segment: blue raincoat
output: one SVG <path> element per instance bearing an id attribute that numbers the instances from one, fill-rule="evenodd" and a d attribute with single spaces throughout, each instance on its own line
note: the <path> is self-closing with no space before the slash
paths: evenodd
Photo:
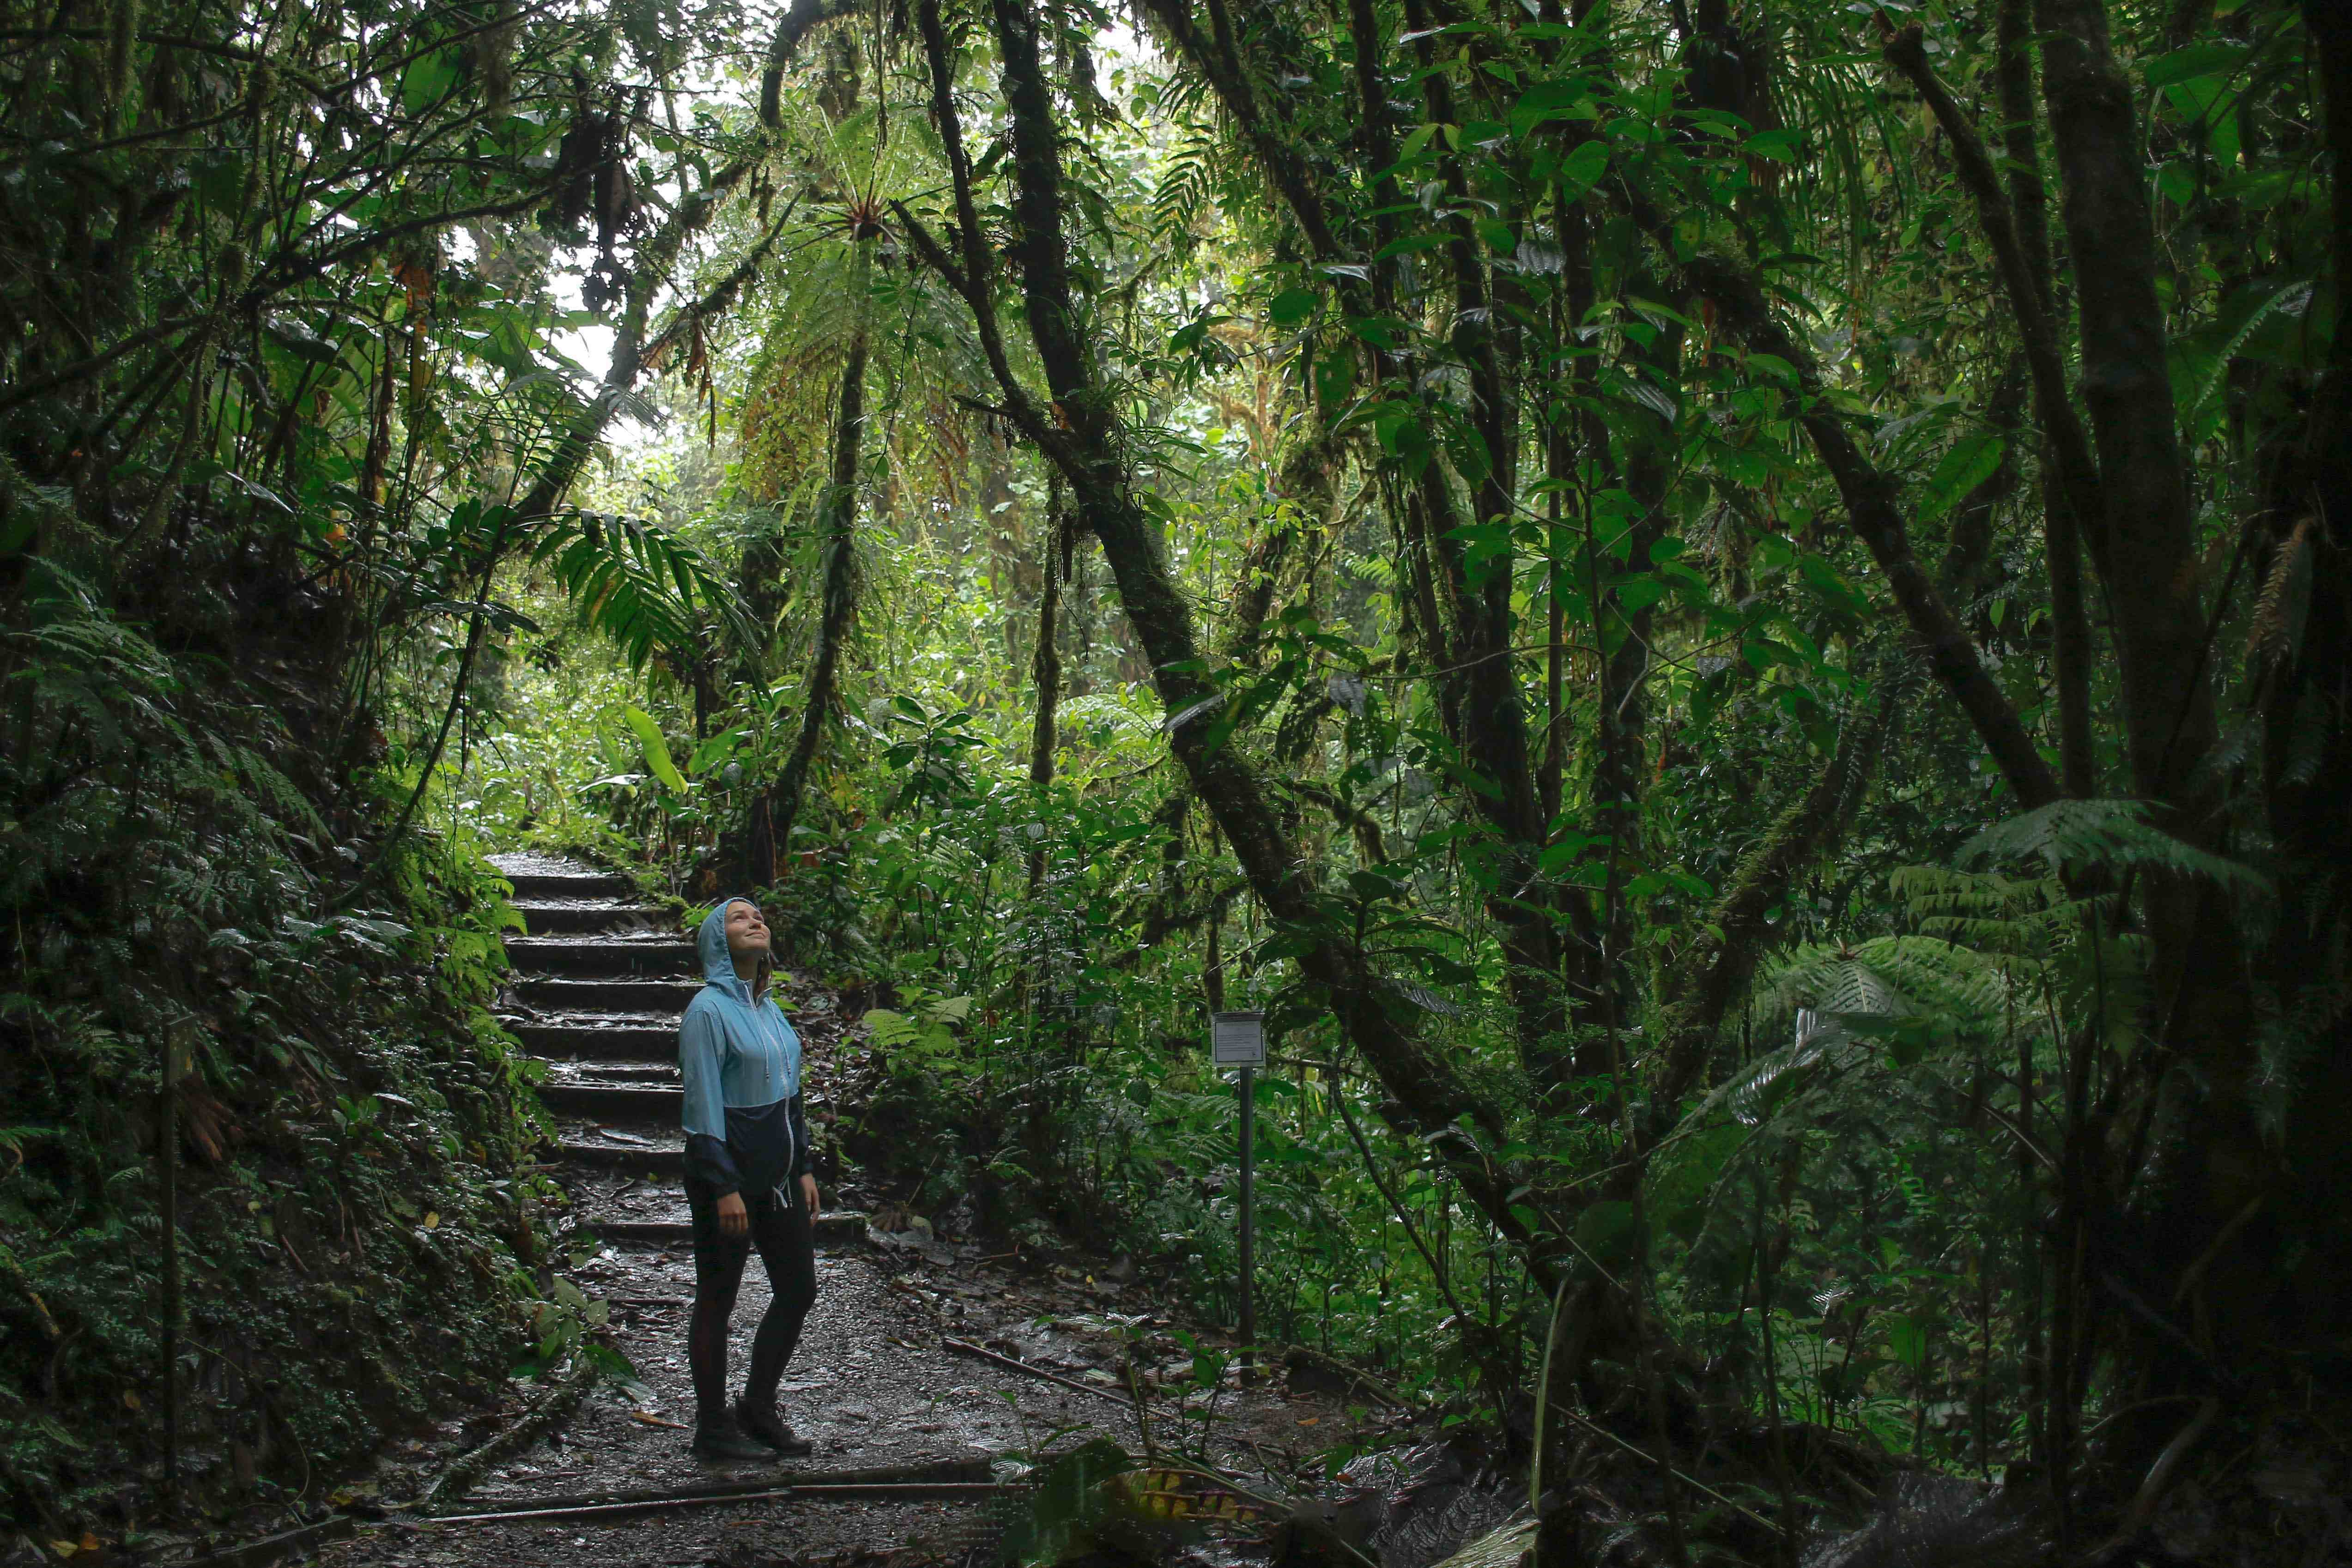
<path id="1" fill-rule="evenodd" d="M 679 1038 L 687 1176 L 724 1194 L 770 1195 L 809 1170 L 808 1144 L 801 1089 L 802 1042 L 772 998 L 754 998 L 750 987 L 735 973 L 724 924 L 733 898 L 721 901 L 699 925 L 697 941 L 707 983 L 682 1018 Z"/>

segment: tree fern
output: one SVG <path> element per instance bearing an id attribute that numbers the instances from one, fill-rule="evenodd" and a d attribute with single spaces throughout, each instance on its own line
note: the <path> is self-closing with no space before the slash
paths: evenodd
<path id="1" fill-rule="evenodd" d="M 2000 1009 L 2003 997 L 2001 971 L 1997 961 L 1969 947 L 1935 936 L 1898 936 L 1874 939 L 1855 946 L 1808 945 L 1792 951 L 1774 968 L 1759 993 L 1775 1019 L 1808 1010 L 1821 1022 L 1851 1026 L 1867 1020 L 1912 1019 L 1927 1016 L 1945 1020 L 1971 1019 Z"/>
<path id="2" fill-rule="evenodd" d="M 2141 870 L 2206 880 L 2233 894 L 2269 894 L 2269 881 L 2245 864 L 2194 847 L 2150 823 L 2146 804 L 2129 800 L 2061 800 L 1985 828 L 1964 844 L 1956 858 L 1963 866 L 1977 867 L 2019 862 L 2039 862 L 2053 876 L 2099 870 Z"/>
<path id="3" fill-rule="evenodd" d="M 720 621 L 730 635 L 748 645 L 757 640 L 730 585 L 695 549 L 658 529 L 626 517 L 582 513 L 558 517 L 546 526 L 531 551 L 530 563 L 546 569 L 570 597 L 580 623 L 612 639 L 635 668 L 643 669 L 658 651 L 692 655 L 703 642 L 697 605 Z"/>
<path id="4" fill-rule="evenodd" d="M 1196 243 L 1192 225 L 1213 195 L 1212 162 L 1216 153 L 1215 142 L 1208 132 L 1195 129 L 1167 159 L 1151 198 L 1153 237 L 1180 255 L 1188 253 Z"/>

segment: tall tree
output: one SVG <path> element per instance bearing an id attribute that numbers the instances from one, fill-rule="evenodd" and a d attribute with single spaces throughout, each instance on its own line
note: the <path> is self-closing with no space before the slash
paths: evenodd
<path id="1" fill-rule="evenodd" d="M 773 852 L 789 857 L 809 775 L 836 703 L 842 651 L 854 628 L 857 597 L 857 524 L 866 417 L 865 401 L 869 344 L 868 288 L 873 237 L 858 237 L 850 275 L 854 314 L 833 411 L 827 482 L 817 507 L 817 532 L 823 565 L 822 597 L 793 743 L 766 805 Z M 755 881 L 772 881 L 775 867 L 752 867 Z"/>

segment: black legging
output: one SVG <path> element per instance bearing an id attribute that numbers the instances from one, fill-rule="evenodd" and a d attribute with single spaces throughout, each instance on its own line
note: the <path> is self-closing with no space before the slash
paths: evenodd
<path id="1" fill-rule="evenodd" d="M 750 1251 L 756 1244 L 771 1283 L 772 1300 L 754 1337 L 744 1403 L 753 1410 L 772 1409 L 779 1383 L 817 1293 L 812 1225 L 796 1192 L 789 1188 L 782 1202 L 769 1195 L 743 1195 L 749 1217 L 748 1234 L 730 1237 L 719 1228 L 717 1190 L 691 1178 L 686 1184 L 691 1214 L 697 1290 L 690 1322 L 688 1351 L 699 1420 L 705 1427 L 721 1424 L 729 1408 L 726 1396 L 729 1327 Z"/>

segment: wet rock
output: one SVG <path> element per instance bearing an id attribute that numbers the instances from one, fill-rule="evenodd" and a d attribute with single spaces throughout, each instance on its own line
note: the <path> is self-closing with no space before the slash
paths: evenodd
<path id="1" fill-rule="evenodd" d="M 1877 1515 L 1863 1528 L 1841 1534 L 1817 1537 L 1802 1552 L 1801 1568 L 2024 1568 L 2041 1562 L 2049 1550 L 2049 1537 L 2037 1512 L 2021 1498 L 2000 1487 L 1984 1487 L 1958 1478 L 1924 1473 L 1897 1475 L 1881 1496 Z"/>
<path id="2" fill-rule="evenodd" d="M 1346 1490 L 1338 1505 L 1345 1516 L 1366 1521 L 1361 1548 L 1383 1568 L 1425 1568 L 1456 1553 L 1513 1518 L 1523 1500 L 1504 1477 L 1486 1470 L 1475 1452 L 1452 1442 L 1432 1442 L 1361 1457 L 1341 1470 L 1336 1480 Z"/>

